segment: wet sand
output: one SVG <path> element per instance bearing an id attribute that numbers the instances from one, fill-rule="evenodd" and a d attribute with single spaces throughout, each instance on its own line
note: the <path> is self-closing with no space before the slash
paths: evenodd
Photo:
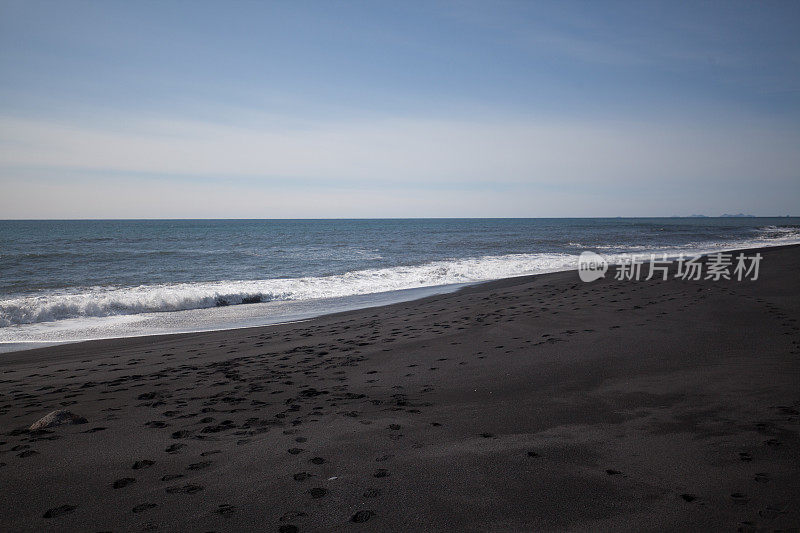
<path id="1" fill-rule="evenodd" d="M 491 282 L 416 301 L 322 317 L 297 324 L 194 334 L 100 341 L 3 354 L 0 367 L 0 531 L 296 531 L 741 530 L 798 528 L 800 517 L 800 247 L 764 249 L 759 281 L 618 281 L 608 278 L 587 284 L 568 272 Z M 30 432 L 27 427 L 54 409 L 67 409 L 87 419 L 86 423 Z"/>

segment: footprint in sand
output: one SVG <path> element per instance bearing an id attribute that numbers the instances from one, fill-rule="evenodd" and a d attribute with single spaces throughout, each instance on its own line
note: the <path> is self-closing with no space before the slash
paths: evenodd
<path id="1" fill-rule="evenodd" d="M 187 484 L 182 487 L 180 486 L 172 486 L 165 489 L 167 493 L 174 494 L 194 494 L 203 490 L 204 490 L 204 486 L 193 484 Z"/>
<path id="2" fill-rule="evenodd" d="M 217 509 L 214 510 L 214 513 L 221 515 L 228 515 L 236 512 L 236 507 L 232 505 L 228 504 L 220 504 Z"/>
<path id="3" fill-rule="evenodd" d="M 352 516 L 351 521 L 355 523 L 362 523 L 368 521 L 375 513 L 370 510 L 363 510 L 359 511 Z"/>
<path id="4" fill-rule="evenodd" d="M 685 493 L 680 495 L 681 498 L 685 501 L 690 503 L 696 500 L 697 497 L 695 495 L 687 493 Z"/>
<path id="5" fill-rule="evenodd" d="M 199 455 L 202 457 L 204 457 L 212 455 L 221 453 L 221 450 L 213 450 L 209 451 L 203 452 Z"/>
<path id="6" fill-rule="evenodd" d="M 374 474 L 374 477 L 379 478 L 387 477 L 390 475 L 387 469 L 377 469 Z"/>
<path id="7" fill-rule="evenodd" d="M 198 470 L 206 468 L 212 464 L 212 462 L 210 461 L 204 461 L 200 462 L 191 464 L 187 467 L 187 470 Z"/>
<path id="8" fill-rule="evenodd" d="M 773 520 L 779 515 L 785 512 L 785 504 L 770 504 L 764 509 L 759 511 L 759 516 L 765 519 L 769 520 Z"/>
<path id="9" fill-rule="evenodd" d="M 137 461 L 133 464 L 132 469 L 136 469 L 135 470 L 148 468 L 154 464 L 155 464 L 154 461 L 146 460 L 140 460 L 142 461 Z"/>
<path id="10" fill-rule="evenodd" d="M 151 503 L 143 503 L 134 507 L 132 510 L 133 513 L 140 513 L 154 508 L 157 507 L 157 504 Z"/>
<path id="11" fill-rule="evenodd" d="M 47 510 L 43 515 L 44 518 L 52 518 L 60 516 L 69 513 L 73 512 L 77 507 L 77 506 L 65 504 L 58 507 L 52 508 Z"/>
<path id="12" fill-rule="evenodd" d="M 734 502 L 734 503 L 741 504 L 746 504 L 749 500 L 749 499 L 746 495 L 742 493 L 737 492 L 731 494 L 731 497 Z"/>
<path id="13" fill-rule="evenodd" d="M 324 497 L 327 493 L 327 489 L 319 487 L 316 487 L 311 489 L 307 492 L 311 495 L 311 497 L 316 499 Z"/>
<path id="14" fill-rule="evenodd" d="M 127 477 L 114 481 L 113 486 L 114 489 L 118 489 L 123 488 L 135 482 L 135 478 Z"/>

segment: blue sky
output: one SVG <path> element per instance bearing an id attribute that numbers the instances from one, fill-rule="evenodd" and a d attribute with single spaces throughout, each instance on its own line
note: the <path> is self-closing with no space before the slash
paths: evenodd
<path id="1" fill-rule="evenodd" d="M 82 218 L 217 217 L 272 218 L 416 216 L 651 216 L 702 213 L 800 214 L 800 4 L 791 2 L 147 2 L 0 2 L 0 218 Z"/>

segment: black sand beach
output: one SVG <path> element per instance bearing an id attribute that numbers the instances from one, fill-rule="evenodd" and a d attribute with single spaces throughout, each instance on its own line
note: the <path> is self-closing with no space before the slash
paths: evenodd
<path id="1" fill-rule="evenodd" d="M 297 324 L 206 333 L 92 342 L 5 354 L 0 359 L 0 525 L 1 531 L 444 531 L 611 530 L 632 531 L 798 529 L 800 517 L 800 247 L 764 249 L 759 281 L 615 281 L 609 277 L 587 285 L 569 272 L 491 282 L 418 301 L 327 316 Z M 55 409 L 69 409 L 88 422 L 32 432 L 28 426 Z"/>

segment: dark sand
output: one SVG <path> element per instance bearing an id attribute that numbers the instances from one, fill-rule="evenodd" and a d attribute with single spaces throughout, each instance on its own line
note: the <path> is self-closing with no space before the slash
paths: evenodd
<path id="1" fill-rule="evenodd" d="M 299 324 L 196 334 L 94 342 L 5 354 L 0 359 L 0 530 L 328 531 L 713 530 L 798 528 L 800 517 L 800 247 L 765 250 L 760 281 L 580 282 L 575 272 L 503 280 L 413 302 L 322 317 Z M 66 407 L 89 421 L 40 433 L 21 431 L 51 410 Z"/>

